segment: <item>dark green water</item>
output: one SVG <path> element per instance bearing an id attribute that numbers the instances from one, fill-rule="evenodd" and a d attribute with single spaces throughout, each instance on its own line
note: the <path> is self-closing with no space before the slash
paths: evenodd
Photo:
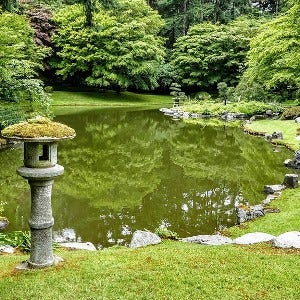
<path id="1" fill-rule="evenodd" d="M 161 225 L 167 226 L 182 237 L 200 234 L 210 234 L 221 228 L 235 224 L 234 202 L 239 193 L 253 205 L 264 199 L 263 185 L 281 183 L 288 170 L 283 167 L 283 161 L 292 154 L 281 147 L 277 153 L 270 144 L 261 139 L 245 135 L 240 128 L 217 127 L 204 127 L 186 124 L 181 121 L 175 121 L 156 110 L 143 110 L 135 111 L 114 109 L 112 110 L 97 110 L 59 116 L 55 119 L 76 129 L 77 135 L 75 140 L 59 143 L 59 163 L 65 167 L 65 175 L 55 180 L 53 195 L 53 213 L 55 221 L 54 230 L 58 232 L 65 228 L 73 228 L 78 239 L 92 242 L 99 246 L 107 247 L 116 244 L 125 244 L 129 242 L 133 231 L 137 229 L 147 229 L 152 231 Z M 4 150 L 0 152 L 1 169 L 0 174 L 0 200 L 8 203 L 3 214 L 9 218 L 10 224 L 7 230 L 28 230 L 27 223 L 30 209 L 29 188 L 25 180 L 15 174 L 16 168 L 22 164 L 22 148 Z"/>

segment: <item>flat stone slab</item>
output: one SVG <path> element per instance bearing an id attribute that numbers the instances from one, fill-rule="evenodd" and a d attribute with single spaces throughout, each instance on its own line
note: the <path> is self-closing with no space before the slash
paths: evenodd
<path id="1" fill-rule="evenodd" d="M 285 190 L 285 185 L 278 184 L 276 185 L 265 185 L 264 188 L 265 193 L 270 194 L 274 194 L 274 193 L 282 191 L 284 188 Z"/>
<path id="2" fill-rule="evenodd" d="M 181 241 L 185 242 L 202 244 L 205 245 L 219 245 L 230 244 L 233 242 L 232 239 L 229 238 L 221 235 L 197 235 L 199 236 L 194 236 L 181 239 Z"/>
<path id="3" fill-rule="evenodd" d="M 129 248 L 137 248 L 146 246 L 151 245 L 153 245 L 161 243 L 161 238 L 157 235 L 153 233 L 146 231 L 145 231 L 138 230 L 134 232 L 133 235 Z"/>
<path id="4" fill-rule="evenodd" d="M 279 237 L 275 237 L 271 242 L 274 247 L 281 248 L 293 248 L 300 249 L 300 232 L 296 231 L 290 231 L 292 232 L 287 232 L 278 236 Z"/>
<path id="5" fill-rule="evenodd" d="M 15 250 L 12 246 L 8 245 L 0 245 L 0 252 L 3 253 L 12 254 L 16 251 Z"/>
<path id="6" fill-rule="evenodd" d="M 258 243 L 266 242 L 270 241 L 275 238 L 275 236 L 265 233 L 259 232 L 255 232 L 253 233 L 249 233 L 237 238 L 234 240 L 232 241 L 236 244 L 246 245 Z"/>
<path id="7" fill-rule="evenodd" d="M 95 246 L 90 242 L 83 243 L 75 242 L 71 242 L 67 243 L 59 243 L 60 246 L 67 248 L 71 250 L 82 250 L 95 251 L 97 250 Z"/>

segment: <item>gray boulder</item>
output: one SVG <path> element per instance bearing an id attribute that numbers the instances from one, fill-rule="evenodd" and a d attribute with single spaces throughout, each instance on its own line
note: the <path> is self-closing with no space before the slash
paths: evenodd
<path id="1" fill-rule="evenodd" d="M 300 117 L 297 117 L 295 120 L 295 122 L 299 124 L 300 122 Z"/>
<path id="2" fill-rule="evenodd" d="M 219 245 L 230 244 L 232 243 L 232 239 L 229 238 L 221 235 L 197 235 L 199 236 L 194 236 L 181 239 L 181 241 L 185 242 L 202 244 L 205 245 Z"/>
<path id="3" fill-rule="evenodd" d="M 275 238 L 275 236 L 265 233 L 259 232 L 255 232 L 253 233 L 249 233 L 242 236 L 233 240 L 234 243 L 244 245 L 259 243 L 266 242 L 270 241 Z"/>
<path id="4" fill-rule="evenodd" d="M 283 135 L 282 132 L 278 131 L 276 131 L 272 133 L 272 139 L 278 139 L 282 140 L 283 139 Z"/>
<path id="5" fill-rule="evenodd" d="M 285 185 L 278 184 L 276 185 L 265 185 L 264 188 L 265 193 L 270 194 L 274 194 L 274 193 L 282 191 L 284 188 L 285 190 Z"/>
<path id="6" fill-rule="evenodd" d="M 297 188 L 299 185 L 299 181 L 298 183 L 299 178 L 298 174 L 286 174 L 284 180 L 284 184 L 289 187 L 292 188 Z"/>
<path id="7" fill-rule="evenodd" d="M 138 230 L 134 232 L 133 235 L 129 248 L 137 248 L 146 246 L 151 245 L 153 245 L 161 243 L 161 238 L 157 235 L 148 231 L 144 231 Z"/>
<path id="8" fill-rule="evenodd" d="M 236 206 L 237 223 L 238 225 L 247 221 L 255 219 L 255 218 L 264 216 L 265 214 L 263 205 L 255 205 L 253 206 L 243 205 Z"/>
<path id="9" fill-rule="evenodd" d="M 276 237 L 272 240 L 272 244 L 274 247 L 281 248 L 293 248 L 300 249 L 300 232 L 296 231 L 290 231 L 292 232 L 287 232 Z"/>
<path id="10" fill-rule="evenodd" d="M 82 250 L 95 251 L 97 250 L 95 246 L 90 242 L 83 243 L 75 242 L 69 242 L 67 243 L 60 243 L 59 245 L 63 247 L 67 248 L 71 250 Z"/>

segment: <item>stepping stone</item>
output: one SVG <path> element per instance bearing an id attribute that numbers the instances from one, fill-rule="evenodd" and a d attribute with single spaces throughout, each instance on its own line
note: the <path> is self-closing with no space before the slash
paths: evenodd
<path id="1" fill-rule="evenodd" d="M 235 239 L 235 240 L 232 241 L 237 244 L 246 245 L 258 243 L 266 242 L 270 241 L 275 238 L 275 236 L 265 233 L 260 232 L 256 232 L 254 233 L 249 233 Z"/>
<path id="2" fill-rule="evenodd" d="M 292 232 L 287 232 L 276 237 L 272 240 L 272 244 L 274 247 L 281 248 L 293 248 L 300 249 L 300 232 L 296 231 L 290 231 Z"/>
<path id="3" fill-rule="evenodd" d="M 199 236 L 194 236 L 181 239 L 181 241 L 185 242 L 202 244 L 203 245 L 219 245 L 230 244 L 233 242 L 232 239 L 229 238 L 221 235 L 197 235 Z"/>
<path id="4" fill-rule="evenodd" d="M 153 233 L 146 231 L 144 231 L 138 230 L 134 232 L 129 248 L 137 248 L 146 246 L 151 245 L 153 245 L 161 243 L 161 238 L 157 235 Z"/>

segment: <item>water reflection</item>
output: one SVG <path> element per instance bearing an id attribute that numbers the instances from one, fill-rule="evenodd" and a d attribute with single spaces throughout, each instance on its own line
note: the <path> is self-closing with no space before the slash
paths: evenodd
<path id="1" fill-rule="evenodd" d="M 77 136 L 75 140 L 63 142 L 59 146 L 59 163 L 65 166 L 66 174 L 55 181 L 53 196 L 53 213 L 55 220 L 56 235 L 62 237 L 66 231 L 74 239 L 93 242 L 100 247 L 128 243 L 134 230 L 139 229 L 153 230 L 160 225 L 167 226 L 182 236 L 212 233 L 216 230 L 235 223 L 234 204 L 237 196 L 241 195 L 253 204 L 263 199 L 262 189 L 264 184 L 273 184 L 281 182 L 286 171 L 282 164 L 283 160 L 291 155 L 286 149 L 274 154 L 270 145 L 263 140 L 244 135 L 240 129 L 203 127 L 174 121 L 155 110 L 147 111 L 97 110 L 57 117 L 58 121 L 64 122 L 76 130 Z M 0 160 L 9 167 L 1 169 L 0 185 L 2 190 L 5 183 L 5 190 L 0 197 L 9 201 L 5 212 L 11 221 L 9 230 L 26 229 L 29 210 L 29 193 L 25 181 L 15 175 L 15 169 L 20 165 L 22 151 L 0 151 Z"/>

